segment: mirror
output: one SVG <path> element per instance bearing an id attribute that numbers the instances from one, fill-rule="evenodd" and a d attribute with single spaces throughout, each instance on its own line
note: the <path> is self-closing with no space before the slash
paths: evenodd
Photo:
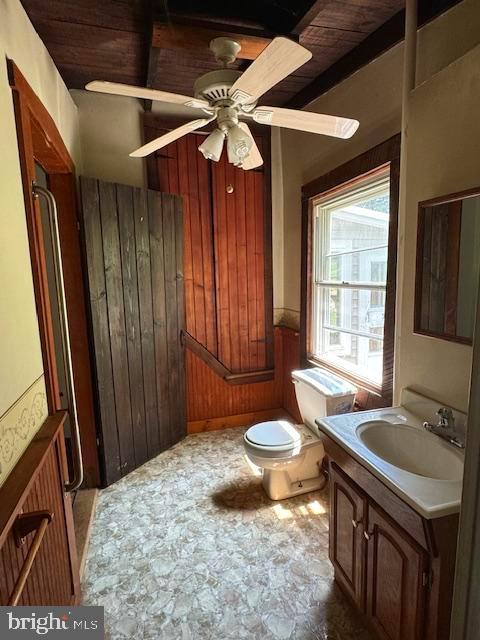
<path id="1" fill-rule="evenodd" d="M 480 270 L 480 189 L 419 203 L 415 314 L 415 332 L 468 344 L 472 344 L 476 300 Z"/>

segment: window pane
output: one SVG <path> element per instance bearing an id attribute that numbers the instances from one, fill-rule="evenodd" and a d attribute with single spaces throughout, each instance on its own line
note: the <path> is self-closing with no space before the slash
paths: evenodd
<path id="1" fill-rule="evenodd" d="M 385 297 L 385 291 L 365 289 L 331 287 L 318 285 L 316 289 L 318 316 L 318 323 L 320 327 L 329 327 L 333 332 L 336 328 L 365 334 L 369 337 L 379 336 L 383 338 Z"/>
<path id="2" fill-rule="evenodd" d="M 383 343 L 385 304 L 385 289 L 368 288 L 374 284 L 386 288 L 388 255 L 389 211 L 389 182 L 382 178 L 379 182 L 366 187 L 360 192 L 358 186 L 352 194 L 344 193 L 329 202 L 323 202 L 317 205 L 314 238 L 314 274 L 315 280 L 313 314 L 313 354 L 318 358 L 369 381 L 381 385 L 383 368 Z M 326 286 L 325 282 L 349 284 L 354 286 L 348 287 Z M 356 287 L 354 283 L 361 283 L 363 287 Z"/>
<path id="3" fill-rule="evenodd" d="M 322 243 L 323 247 L 323 280 L 354 282 L 386 282 L 386 274 L 389 216 L 389 190 L 386 186 L 385 189 L 374 197 L 365 196 L 363 200 L 357 200 L 353 203 L 325 209 L 326 221 L 326 237 Z M 376 273 L 372 273 L 371 263 L 379 265 Z"/>
<path id="4" fill-rule="evenodd" d="M 332 330 L 322 329 L 323 342 L 326 348 L 324 352 L 314 354 L 319 358 L 324 361 L 328 362 L 337 367 L 348 371 L 353 374 L 378 384 L 382 383 L 383 363 L 383 341 L 376 341 L 365 337 L 331 331 Z M 331 335 L 336 337 L 331 343 Z"/>
<path id="5" fill-rule="evenodd" d="M 388 251 L 386 246 L 375 249 L 362 250 L 358 252 L 346 253 L 340 255 L 326 256 L 324 261 L 325 265 L 324 275 L 322 279 L 331 282 L 345 282 L 354 283 L 356 282 L 386 284 L 386 280 Z"/>

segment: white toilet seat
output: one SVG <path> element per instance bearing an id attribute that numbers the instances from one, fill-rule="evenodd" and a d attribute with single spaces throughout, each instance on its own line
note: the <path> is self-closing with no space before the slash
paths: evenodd
<path id="1" fill-rule="evenodd" d="M 290 457 L 297 454 L 300 450 L 302 442 L 302 435 L 290 422 L 283 420 L 277 421 L 270 421 L 259 423 L 249 428 L 244 436 L 244 440 L 247 447 L 256 451 L 260 455 L 264 457 L 275 458 L 283 458 Z"/>

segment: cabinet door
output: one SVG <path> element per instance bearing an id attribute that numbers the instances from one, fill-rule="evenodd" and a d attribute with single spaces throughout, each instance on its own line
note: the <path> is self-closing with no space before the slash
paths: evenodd
<path id="1" fill-rule="evenodd" d="M 425 590 L 427 559 L 425 554 L 416 543 L 403 533 L 378 509 L 369 504 L 368 511 L 368 530 L 364 533 L 367 540 L 367 614 L 380 637 L 386 640 L 421 640 L 423 633 Z"/>
<path id="2" fill-rule="evenodd" d="M 366 512 L 366 501 L 364 496 L 334 463 L 330 463 L 330 521 L 329 556 L 335 570 L 335 578 L 339 585 L 362 609 L 364 605 L 364 548 L 363 523 Z"/>

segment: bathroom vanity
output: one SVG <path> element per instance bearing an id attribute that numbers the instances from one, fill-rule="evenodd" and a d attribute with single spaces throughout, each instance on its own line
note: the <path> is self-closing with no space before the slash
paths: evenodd
<path id="1" fill-rule="evenodd" d="M 358 610 L 363 613 L 369 625 L 381 640 L 448 640 L 449 633 L 463 467 L 463 453 L 422 428 L 422 421 L 431 415 L 432 407 L 410 392 L 409 398 L 419 411 L 414 414 L 402 407 L 318 419 L 317 424 L 323 439 L 326 453 L 325 465 L 330 477 L 330 558 L 334 568 L 336 582 Z"/>

